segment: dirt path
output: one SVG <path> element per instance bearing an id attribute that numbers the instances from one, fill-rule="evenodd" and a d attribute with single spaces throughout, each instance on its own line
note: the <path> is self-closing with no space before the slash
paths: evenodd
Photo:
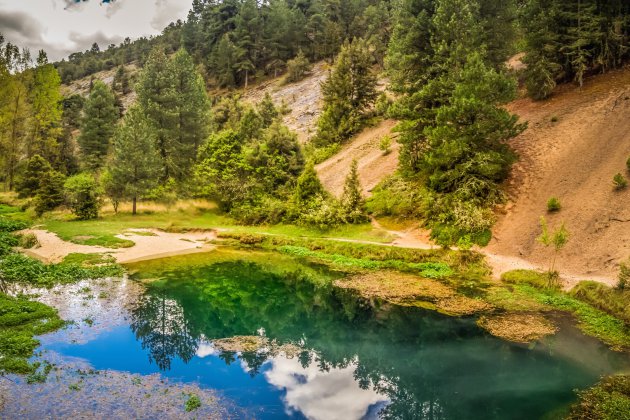
<path id="1" fill-rule="evenodd" d="M 46 230 L 36 229 L 31 229 L 22 232 L 34 234 L 37 238 L 40 246 L 32 249 L 22 250 L 26 254 L 46 262 L 53 263 L 61 262 L 66 256 L 73 253 L 96 254 L 111 254 L 118 263 L 128 263 L 145 260 L 206 251 L 214 248 L 206 242 L 216 238 L 216 233 L 212 231 L 199 232 L 171 233 L 153 229 L 131 229 L 116 237 L 132 241 L 136 244 L 128 248 L 115 249 L 97 246 L 82 245 L 64 241 L 55 234 Z"/>
<path id="2" fill-rule="evenodd" d="M 622 70 L 589 79 L 582 90 L 572 86 L 564 86 L 547 102 L 534 102 L 526 98 L 510 104 L 510 110 L 529 122 L 529 129 L 513 141 L 513 146 L 520 156 L 509 182 L 511 201 L 494 229 L 494 236 L 487 250 L 488 254 L 503 255 L 507 258 L 526 260 L 537 266 L 547 266 L 550 252 L 535 241 L 540 232 L 539 219 L 544 215 L 552 227 L 565 223 L 572 236 L 558 261 L 558 269 L 564 273 L 583 273 L 580 278 L 599 279 L 609 284 L 616 275 L 618 262 L 630 256 L 630 190 L 613 191 L 612 176 L 619 172 L 627 177 L 626 162 L 630 154 L 630 71 Z M 546 202 L 553 195 L 562 202 L 562 210 L 555 214 L 546 214 Z"/>
<path id="3" fill-rule="evenodd" d="M 368 127 L 359 134 L 337 154 L 324 162 L 316 166 L 319 177 L 325 188 L 334 195 L 338 197 L 342 194 L 346 176 L 349 172 L 352 160 L 357 158 L 359 177 L 365 195 L 369 195 L 370 191 L 386 177 L 394 173 L 398 167 L 399 145 L 392 135 L 392 129 L 396 126 L 397 122 L 393 120 L 386 120 L 373 127 Z M 392 137 L 391 153 L 384 155 L 379 147 L 380 141 L 386 134 Z"/>

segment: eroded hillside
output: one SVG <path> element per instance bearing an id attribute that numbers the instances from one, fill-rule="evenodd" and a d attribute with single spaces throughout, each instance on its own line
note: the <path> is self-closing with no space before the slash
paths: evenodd
<path id="1" fill-rule="evenodd" d="M 540 233 L 540 217 L 544 215 L 553 228 L 564 222 L 571 235 L 570 240 L 558 259 L 558 270 L 579 275 L 610 276 L 615 275 L 617 262 L 630 256 L 630 190 L 614 191 L 612 179 L 617 172 L 627 177 L 626 161 L 630 156 L 630 71 L 623 70 L 589 79 L 581 90 L 569 85 L 562 87 L 549 101 L 535 102 L 529 99 L 521 99 L 510 104 L 509 108 L 529 123 L 529 128 L 511 143 L 520 156 L 520 161 L 515 165 L 510 183 L 511 202 L 495 227 L 494 237 L 487 251 L 497 254 L 524 258 L 544 268 L 550 262 L 551 252 L 540 245 L 536 239 Z M 558 197 L 562 205 L 562 211 L 547 215 L 546 202 L 552 196 Z"/>

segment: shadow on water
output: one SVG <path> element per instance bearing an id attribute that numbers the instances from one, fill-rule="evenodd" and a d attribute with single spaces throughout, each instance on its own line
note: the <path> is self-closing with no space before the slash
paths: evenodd
<path id="1" fill-rule="evenodd" d="M 491 337 L 477 327 L 473 318 L 451 318 L 418 308 L 407 308 L 381 303 L 368 303 L 347 292 L 330 287 L 336 275 L 320 267 L 275 261 L 271 255 L 249 260 L 241 257 L 217 260 L 197 255 L 191 264 L 161 262 L 135 265 L 135 279 L 151 278 L 146 291 L 129 315 L 129 325 L 103 334 L 85 345 L 54 344 L 51 349 L 67 355 L 87 359 L 96 369 L 112 369 L 143 373 L 161 372 L 166 376 L 218 389 L 259 418 L 281 417 L 335 419 L 365 418 L 488 419 L 534 419 L 567 406 L 574 400 L 574 389 L 589 387 L 603 374 L 613 373 L 628 367 L 627 356 L 612 352 L 596 341 L 583 336 L 567 321 L 556 337 L 531 346 L 516 345 Z M 260 349 L 226 349 L 216 344 L 222 339 L 242 336 L 259 336 Z"/>

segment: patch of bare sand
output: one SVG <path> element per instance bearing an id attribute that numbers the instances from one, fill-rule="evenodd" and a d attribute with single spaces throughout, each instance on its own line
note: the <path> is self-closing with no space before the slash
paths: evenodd
<path id="1" fill-rule="evenodd" d="M 373 127 L 366 128 L 343 147 L 341 151 L 332 157 L 316 166 L 319 177 L 322 183 L 327 190 L 338 197 L 342 194 L 346 176 L 348 175 L 352 161 L 357 159 L 359 178 L 365 195 L 369 195 L 370 191 L 385 178 L 395 172 L 398 168 L 399 144 L 393 139 L 390 153 L 385 156 L 379 147 L 381 139 L 385 136 L 395 137 L 391 132 L 398 122 L 394 120 L 386 120 Z"/>
<path id="2" fill-rule="evenodd" d="M 557 327 L 550 321 L 546 319 L 543 315 L 530 313 L 509 313 L 503 315 L 483 316 L 477 321 L 478 325 L 486 330 L 491 334 L 497 337 L 510 341 L 521 343 L 529 343 L 540 339 L 548 335 L 554 335 L 557 331 Z"/>
<path id="3" fill-rule="evenodd" d="M 509 264 L 525 259 L 531 267 L 547 268 L 550 258 L 549 251 L 538 244 L 536 239 L 540 232 L 539 218 L 544 215 L 552 228 L 564 222 L 571 235 L 569 242 L 558 258 L 557 267 L 569 286 L 579 279 L 593 279 L 610 285 L 614 284 L 619 262 L 630 255 L 630 191 L 613 192 L 612 177 L 619 172 L 627 176 L 626 161 L 630 154 L 630 70 L 624 69 L 588 79 L 582 89 L 569 85 L 560 87 L 551 99 L 542 102 L 520 99 L 509 105 L 510 110 L 529 122 L 529 129 L 511 142 L 520 157 L 509 181 L 511 200 L 494 229 L 494 238 L 485 252 L 511 259 Z M 546 201 L 552 196 L 559 197 L 563 210 L 553 214 L 546 214 Z"/>
<path id="4" fill-rule="evenodd" d="M 68 255 L 74 253 L 94 254 L 98 253 L 112 255 L 118 263 L 127 263 L 206 251 L 214 248 L 208 242 L 216 238 L 216 231 L 206 231 L 178 233 L 165 232 L 155 229 L 131 229 L 116 237 L 134 242 L 134 246 L 128 248 L 116 249 L 96 246 L 82 245 L 62 240 L 54 233 L 39 229 L 29 229 L 23 233 L 31 233 L 37 236 L 40 247 L 22 251 L 28 255 L 49 263 L 59 263 Z"/>

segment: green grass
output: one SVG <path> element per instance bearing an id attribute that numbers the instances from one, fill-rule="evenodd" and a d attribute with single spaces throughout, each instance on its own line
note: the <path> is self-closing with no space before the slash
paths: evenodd
<path id="1" fill-rule="evenodd" d="M 79 244 L 103 246 L 112 248 L 133 246 L 134 242 L 114 237 L 130 229 L 139 228 L 154 228 L 174 232 L 190 230 L 200 230 L 218 228 L 226 228 L 237 233 L 242 233 L 282 235 L 296 237 L 317 238 L 328 237 L 370 241 L 380 243 L 387 243 L 392 241 L 393 237 L 383 230 L 373 228 L 370 224 L 356 225 L 347 225 L 328 231 L 321 231 L 317 229 L 291 225 L 257 226 L 246 226 L 238 225 L 235 221 L 213 209 L 193 209 L 158 212 L 142 213 L 135 216 L 127 213 L 111 214 L 105 215 L 98 219 L 85 221 L 71 220 L 59 216 L 42 221 L 44 228 L 57 234 L 61 239 Z"/>
<path id="2" fill-rule="evenodd" d="M 589 419 L 608 420 L 630 420 L 630 376 L 626 375 L 616 375 L 605 378 L 593 387 L 585 391 L 579 393 L 579 402 L 573 406 L 567 420 Z"/>
<path id="3" fill-rule="evenodd" d="M 630 290 L 620 290 L 612 288 L 600 283 L 589 281 L 583 281 L 573 288 L 571 294 L 578 299 L 587 303 L 630 324 Z"/>
<path id="4" fill-rule="evenodd" d="M 618 350 L 630 348 L 630 329 L 623 320 L 599 309 L 590 303 L 557 289 L 546 288 L 543 283 L 545 279 L 544 273 L 525 270 L 517 270 L 503 275 L 504 281 L 509 282 L 509 289 L 494 291 L 490 300 L 493 304 L 508 309 L 514 310 L 519 304 L 523 306 L 520 310 L 558 310 L 572 313 L 578 321 L 578 327 L 586 334 L 597 338 Z"/>
<path id="5" fill-rule="evenodd" d="M 434 262 L 412 263 L 399 260 L 393 260 L 377 261 L 366 258 L 355 258 L 337 254 L 330 254 L 318 251 L 312 251 L 303 247 L 286 245 L 278 248 L 280 252 L 290 255 L 303 258 L 309 258 L 324 262 L 329 262 L 336 266 L 346 268 L 377 269 L 395 269 L 401 271 L 409 271 L 416 272 L 420 275 L 427 278 L 442 278 L 454 274 L 452 270 L 447 264 L 439 262 Z"/>

